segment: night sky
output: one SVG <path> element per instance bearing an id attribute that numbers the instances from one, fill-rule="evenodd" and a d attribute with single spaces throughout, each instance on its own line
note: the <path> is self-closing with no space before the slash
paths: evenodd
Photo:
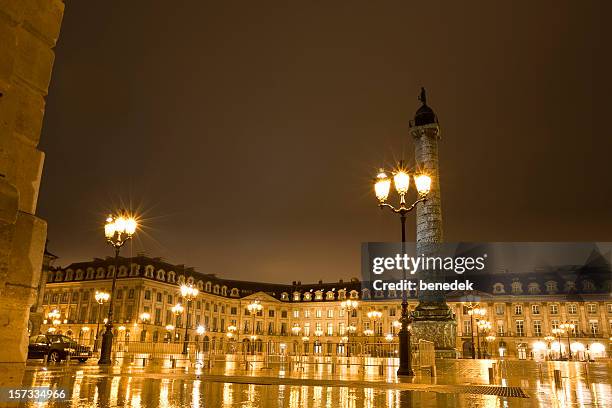
<path id="1" fill-rule="evenodd" d="M 400 158 L 413 161 L 414 148 L 408 125 L 419 105 L 417 98 L 421 85 L 428 89 L 428 102 L 438 115 L 442 130 L 440 149 L 442 199 L 446 241 L 612 241 L 611 120 L 611 31 L 603 1 L 437 2 L 288 2 L 118 1 L 67 1 L 47 103 L 40 147 L 46 154 L 37 213 L 48 222 L 49 250 L 59 256 L 58 265 L 112 255 L 101 230 L 105 214 L 122 205 L 140 212 L 144 228 L 122 254 L 143 252 L 228 278 L 276 282 L 332 280 L 360 275 L 360 242 L 399 240 L 399 218 L 377 208 L 370 182 L 378 167 Z M 414 240 L 414 218 L 410 216 L 408 238 Z"/>

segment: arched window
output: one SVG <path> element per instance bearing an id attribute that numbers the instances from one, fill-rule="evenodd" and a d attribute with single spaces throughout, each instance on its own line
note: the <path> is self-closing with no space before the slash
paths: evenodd
<path id="1" fill-rule="evenodd" d="M 83 275 L 84 273 L 82 269 L 77 269 L 76 273 L 76 277 L 75 280 L 81 280 L 83 279 Z"/>
<path id="2" fill-rule="evenodd" d="M 293 300 L 296 301 L 300 301 L 301 297 L 300 293 L 299 291 L 295 291 L 293 294 Z"/>
<path id="3" fill-rule="evenodd" d="M 505 293 L 505 291 L 504 284 L 498 282 L 493 285 L 493 293 L 496 294 L 501 294 Z"/>
<path id="4" fill-rule="evenodd" d="M 211 292 L 212 285 L 210 281 L 208 281 L 207 283 L 206 281 L 205 287 L 205 291 L 207 292 Z"/>
<path id="5" fill-rule="evenodd" d="M 549 293 L 556 293 L 558 289 L 556 281 L 548 281 L 545 283 L 546 291 Z"/>
<path id="6" fill-rule="evenodd" d="M 595 290 L 595 286 L 593 282 L 590 280 L 584 280 L 582 283 L 583 290 L 587 292 L 590 292 Z"/>
<path id="7" fill-rule="evenodd" d="M 225 285 L 221 287 L 221 292 L 222 296 L 227 296 L 227 285 L 226 287 Z"/>
<path id="8" fill-rule="evenodd" d="M 216 285 L 214 285 L 213 289 L 213 293 L 215 294 L 219 294 L 219 291 L 220 287 L 217 283 Z"/>
<path id="9" fill-rule="evenodd" d="M 161 281 L 165 281 L 165 271 L 163 269 L 159 269 L 157 272 L 157 276 L 156 279 Z"/>
<path id="10" fill-rule="evenodd" d="M 529 294 L 539 294 L 540 292 L 540 288 L 538 283 L 536 282 L 530 282 L 528 286 L 528 290 Z"/>
<path id="11" fill-rule="evenodd" d="M 286 301 L 288 300 L 288 293 L 286 292 L 282 292 L 281 295 L 281 300 Z"/>
<path id="12" fill-rule="evenodd" d="M 65 281 L 72 281 L 73 279 L 74 273 L 72 269 L 68 269 L 67 268 L 66 273 Z"/>
<path id="13" fill-rule="evenodd" d="M 511 285 L 512 289 L 512 293 L 517 294 L 519 294 L 523 292 L 522 287 L 522 283 L 518 281 L 514 281 Z"/>
<path id="14" fill-rule="evenodd" d="M 370 293 L 369 289 L 365 288 L 363 289 L 362 290 L 362 299 L 366 300 L 370 299 Z"/>
<path id="15" fill-rule="evenodd" d="M 154 278 L 154 266 L 152 265 L 147 265 L 145 268 L 145 277 L 152 278 Z"/>
<path id="16" fill-rule="evenodd" d="M 334 297 L 335 293 L 336 292 L 329 290 L 326 294 L 326 299 L 329 300 L 334 300 L 335 296 Z"/>
<path id="17" fill-rule="evenodd" d="M 102 267 L 98 267 L 96 270 L 96 279 L 101 279 L 105 278 L 106 272 L 104 268 Z"/>
<path id="18" fill-rule="evenodd" d="M 315 293 L 315 300 L 322 300 L 323 298 L 323 292 L 321 290 L 317 290 Z"/>
<path id="19" fill-rule="evenodd" d="M 175 283 L 175 272 L 173 271 L 169 271 L 168 274 L 168 283 Z"/>
<path id="20" fill-rule="evenodd" d="M 126 277 L 128 274 L 128 267 L 124 265 L 121 265 L 119 268 L 118 278 L 119 277 Z"/>
<path id="21" fill-rule="evenodd" d="M 62 271 L 57 271 L 55 275 L 55 282 L 62 282 L 63 280 L 63 275 Z"/>

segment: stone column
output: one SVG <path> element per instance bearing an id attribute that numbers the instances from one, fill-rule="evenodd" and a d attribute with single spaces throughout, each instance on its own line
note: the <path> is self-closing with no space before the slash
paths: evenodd
<path id="1" fill-rule="evenodd" d="M 46 223 L 35 216 L 37 199 L 44 155 L 37 148 L 41 131 L 44 108 L 54 57 L 53 48 L 58 37 L 64 6 L 62 0 L 21 0 L 17 1 L 0 1 L 0 329 L 0 385 L 20 382 L 19 374 L 12 371 L 14 367 L 23 367 L 27 354 L 27 335 L 29 308 L 34 303 L 40 275 L 46 236 Z"/>
<path id="2" fill-rule="evenodd" d="M 436 115 L 427 104 L 425 90 L 422 88 L 420 98 L 422 105 L 417 111 L 414 120 L 411 124 L 410 132 L 414 140 L 415 148 L 416 171 L 425 173 L 431 177 L 431 189 L 426 201 L 417 206 L 416 223 L 416 247 L 418 255 L 433 255 L 437 252 L 435 247 L 443 241 L 443 232 L 438 150 L 438 143 L 440 139 L 440 129 Z M 413 327 L 416 339 L 424 339 L 434 342 L 437 356 L 456 358 L 456 323 L 452 311 L 446 302 L 444 293 L 439 291 L 421 291 L 419 295 L 419 303 L 415 309 Z M 442 272 L 428 271 L 429 276 L 435 279 L 440 277 Z"/>

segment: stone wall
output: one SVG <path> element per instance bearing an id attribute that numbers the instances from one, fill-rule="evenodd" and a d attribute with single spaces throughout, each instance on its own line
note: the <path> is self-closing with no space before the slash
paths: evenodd
<path id="1" fill-rule="evenodd" d="M 57 41 L 65 4 L 60 0 L 0 0 L 0 363 L 23 363 L 26 358 L 28 317 L 30 306 L 34 302 L 42 264 L 46 235 L 46 223 L 35 216 L 44 155 L 38 148 L 47 93 L 54 59 L 53 48 Z M 2 369 L 0 382 L 10 382 L 10 375 Z"/>

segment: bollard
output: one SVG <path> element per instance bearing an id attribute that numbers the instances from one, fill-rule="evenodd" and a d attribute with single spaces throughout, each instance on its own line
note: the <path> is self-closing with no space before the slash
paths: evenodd
<path id="1" fill-rule="evenodd" d="M 170 358 L 171 362 L 171 366 L 172 368 L 176 368 L 176 360 L 172 355 Z"/>
<path id="2" fill-rule="evenodd" d="M 146 359 L 144 356 L 142 359 L 142 366 L 145 367 L 146 365 Z"/>
<path id="3" fill-rule="evenodd" d="M 559 369 L 555 369 L 554 372 L 554 378 L 555 384 L 557 388 L 561 388 L 562 385 L 561 372 Z"/>
<path id="4" fill-rule="evenodd" d="M 336 366 L 335 362 L 332 362 L 331 365 L 331 373 L 335 373 L 336 367 Z"/>
<path id="5" fill-rule="evenodd" d="M 384 375 L 384 368 L 382 364 L 382 362 L 379 366 L 379 375 L 382 375 L 380 376 Z"/>
<path id="6" fill-rule="evenodd" d="M 489 382 L 490 384 L 494 384 L 495 382 L 495 375 L 493 366 L 488 368 Z"/>

